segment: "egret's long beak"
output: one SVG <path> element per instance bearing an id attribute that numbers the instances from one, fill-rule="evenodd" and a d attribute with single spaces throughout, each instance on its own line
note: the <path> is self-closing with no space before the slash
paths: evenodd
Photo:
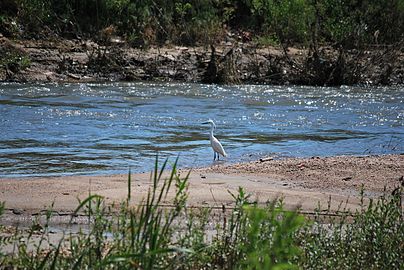
<path id="1" fill-rule="evenodd" d="M 211 122 L 202 122 L 204 123 L 200 123 L 203 124 L 209 124 Z"/>

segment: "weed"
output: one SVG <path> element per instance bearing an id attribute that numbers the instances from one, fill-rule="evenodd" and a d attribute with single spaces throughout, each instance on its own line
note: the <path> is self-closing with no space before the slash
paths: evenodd
<path id="1" fill-rule="evenodd" d="M 400 269 L 404 261 L 404 247 L 403 243 L 404 235 L 404 230 L 403 215 L 401 201 L 401 191 L 391 195 L 385 195 L 375 201 L 370 199 L 368 206 L 364 205 L 363 192 L 362 195 L 362 209 L 353 213 L 348 211 L 344 211 L 338 221 L 333 219 L 328 225 L 318 219 L 301 235 L 301 239 L 305 254 L 301 263 L 302 268 L 319 269 Z"/>
<path id="2" fill-rule="evenodd" d="M 282 200 L 274 200 L 263 207 L 252 201 L 243 188 L 239 188 L 238 193 L 231 194 L 234 200 L 234 206 L 231 210 L 223 206 L 220 214 L 209 208 L 194 209 L 187 206 L 189 173 L 181 178 L 177 172 L 177 159 L 172 166 L 171 173 L 164 172 L 169 164 L 167 159 L 160 167 L 156 157 L 155 168 L 151 174 L 148 194 L 137 207 L 130 206 L 131 199 L 137 194 L 132 188 L 132 177 L 130 171 L 128 177 L 128 197 L 118 205 L 108 206 L 102 196 L 91 194 L 79 204 L 72 216 L 70 227 L 73 223 L 75 215 L 81 215 L 88 218 L 88 227 L 82 226 L 78 233 L 64 231 L 57 242 L 51 240 L 51 232 L 49 224 L 53 214 L 52 207 L 45 213 L 45 221 L 36 220 L 28 230 L 16 229 L 14 234 L 7 237 L 0 236 L 0 262 L 2 266 L 20 269 L 201 269 L 325 269 L 400 269 L 404 261 L 404 228 L 401 195 L 401 190 L 397 189 L 393 195 L 386 195 L 377 200 L 371 200 L 367 206 L 363 203 L 361 210 L 351 213 L 340 207 L 340 219 L 330 219 L 328 225 L 317 216 L 313 222 L 309 222 L 295 210 L 290 211 L 283 208 Z M 3 248 L 11 243 L 15 247 L 13 253 L 4 255 Z M 0 204 L 0 214 L 3 214 L 4 204 Z M 171 207 L 163 207 L 166 202 L 170 202 Z"/>

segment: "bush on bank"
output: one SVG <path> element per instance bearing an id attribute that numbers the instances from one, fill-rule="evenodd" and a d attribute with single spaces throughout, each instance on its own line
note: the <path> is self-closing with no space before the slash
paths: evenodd
<path id="1" fill-rule="evenodd" d="M 40 37 L 41 33 L 46 36 L 52 33 L 68 37 L 87 35 L 92 36 L 107 28 L 126 38 L 134 46 L 142 46 L 150 44 L 163 44 L 167 42 L 186 45 L 209 44 L 223 40 L 228 31 L 234 32 L 247 40 L 253 38 L 268 37 L 278 42 L 295 45 L 308 45 L 319 42 L 336 43 L 343 46 L 356 47 L 366 44 L 388 44 L 396 42 L 403 38 L 404 29 L 404 0 L 379 1 L 375 0 L 358 1 L 354 0 L 292 0 L 286 1 L 272 0 L 161 0 L 4 0 L 0 2 L 0 32 L 7 36 Z"/>

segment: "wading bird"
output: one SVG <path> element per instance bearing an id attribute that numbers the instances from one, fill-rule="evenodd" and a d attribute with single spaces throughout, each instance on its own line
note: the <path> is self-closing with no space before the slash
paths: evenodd
<path id="1" fill-rule="evenodd" d="M 214 160 L 216 160 L 216 154 L 217 156 L 217 160 L 219 160 L 219 154 L 220 154 L 224 157 L 228 156 L 227 155 L 222 145 L 217 138 L 214 137 L 213 132 L 216 127 L 215 122 L 214 124 L 213 120 L 209 119 L 207 122 L 201 123 L 204 124 L 209 124 L 211 125 L 210 136 L 209 136 L 212 148 L 213 148 L 214 154 Z"/>

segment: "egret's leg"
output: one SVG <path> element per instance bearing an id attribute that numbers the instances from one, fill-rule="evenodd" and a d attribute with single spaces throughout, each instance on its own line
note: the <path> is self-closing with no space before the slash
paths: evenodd
<path id="1" fill-rule="evenodd" d="M 220 155 L 221 154 L 217 153 L 217 160 L 219 160 Z"/>
<path id="2" fill-rule="evenodd" d="M 216 159 L 216 152 L 214 150 L 214 162 Z"/>

